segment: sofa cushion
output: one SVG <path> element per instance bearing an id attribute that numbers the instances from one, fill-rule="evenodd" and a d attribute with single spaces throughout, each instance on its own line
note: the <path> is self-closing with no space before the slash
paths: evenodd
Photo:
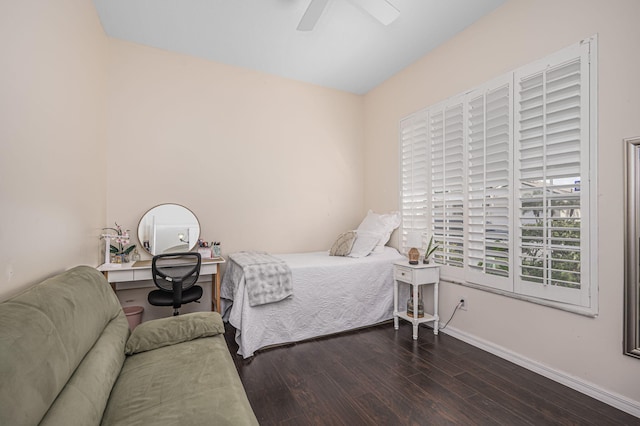
<path id="1" fill-rule="evenodd" d="M 74 268 L 34 286 L 23 293 L 0 304 L 0 424 L 38 424 L 85 357 L 111 321 L 123 313 L 117 298 L 101 273 L 91 267 L 83 266 Z M 99 392 L 92 397 L 100 399 L 86 402 L 99 407 L 105 405 L 104 392 Z M 120 351 L 124 352 L 124 343 L 129 333 L 128 329 L 117 331 L 122 334 Z M 119 367 L 109 367 L 110 375 Z M 85 393 L 84 389 L 79 389 L 79 393 Z M 96 383 L 88 383 L 91 387 Z"/>
<path id="2" fill-rule="evenodd" d="M 132 355 L 127 357 L 119 377 L 112 391 L 102 422 L 103 426 L 120 425 L 124 426 L 135 425 L 258 425 L 228 349 L 223 335 L 217 335 L 212 337 L 202 338 Z"/>
<path id="3" fill-rule="evenodd" d="M 197 312 L 173 317 L 163 318 L 150 321 L 141 324 L 136 327 L 127 341 L 125 349 L 126 354 L 130 355 L 200 338 L 212 336 L 224 333 L 224 326 L 219 313 L 215 312 Z"/>

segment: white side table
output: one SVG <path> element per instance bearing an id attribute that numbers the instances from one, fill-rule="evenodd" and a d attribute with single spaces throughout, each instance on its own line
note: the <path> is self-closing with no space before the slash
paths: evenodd
<path id="1" fill-rule="evenodd" d="M 397 331 L 399 327 L 399 317 L 412 323 L 413 327 L 413 339 L 417 341 L 418 335 L 418 328 L 419 324 L 424 323 L 433 322 L 433 326 L 434 334 L 437 335 L 439 326 L 438 305 L 439 265 L 433 264 L 422 264 L 412 265 L 407 260 L 394 263 L 394 327 Z M 424 317 L 418 319 L 417 314 L 418 288 L 422 285 L 433 285 L 433 314 L 424 313 Z M 414 307 L 414 317 L 408 315 L 406 310 L 398 311 L 398 291 L 400 282 L 410 285 L 413 293 Z"/>

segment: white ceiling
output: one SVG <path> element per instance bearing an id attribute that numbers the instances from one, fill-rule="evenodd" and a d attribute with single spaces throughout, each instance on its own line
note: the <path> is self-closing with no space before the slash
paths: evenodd
<path id="1" fill-rule="evenodd" d="M 106 33 L 112 37 L 150 46 L 191 55 L 358 94 L 364 94 L 493 10 L 506 0 L 389 0 L 400 12 L 399 18 L 386 27 L 349 0 L 331 0 L 312 32 L 300 32 L 295 29 L 311 0 L 93 0 Z"/>

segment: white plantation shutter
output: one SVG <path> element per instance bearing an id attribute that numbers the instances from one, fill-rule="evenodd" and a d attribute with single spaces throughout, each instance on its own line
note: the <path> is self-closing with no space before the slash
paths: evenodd
<path id="1" fill-rule="evenodd" d="M 439 249 L 434 253 L 435 262 L 461 268 L 464 264 L 464 111 L 463 104 L 460 100 L 446 103 L 439 109 L 432 111 L 429 118 L 429 141 L 431 153 L 431 230 L 435 244 L 439 245 Z"/>
<path id="2" fill-rule="evenodd" d="M 517 267 L 515 288 L 518 293 L 584 306 L 589 305 L 589 260 L 585 252 L 589 243 L 588 207 L 589 203 L 589 79 L 589 44 L 582 44 L 552 57 L 548 61 L 524 68 L 516 73 L 516 165 L 518 246 L 516 259 Z"/>
<path id="3" fill-rule="evenodd" d="M 427 121 L 424 113 L 416 113 L 401 121 L 400 128 L 401 152 L 401 210 L 402 216 L 401 239 L 401 252 L 406 253 L 410 247 L 406 246 L 408 232 L 413 231 L 427 231 L 428 227 L 427 211 L 428 197 L 428 186 L 427 167 L 428 163 L 427 138 Z"/>
<path id="4" fill-rule="evenodd" d="M 468 220 L 467 245 L 467 262 L 466 280 L 505 290 L 513 288 L 510 278 L 510 255 L 511 151 L 512 96 L 510 78 L 505 78 L 497 85 L 472 92 L 468 97 L 467 110 L 467 215 Z"/>
<path id="5" fill-rule="evenodd" d="M 505 294 L 513 293 L 549 305 L 577 312 L 591 314 L 597 312 L 597 264 L 592 246 L 597 246 L 596 217 L 596 200 L 593 196 L 596 162 L 596 41 L 593 37 L 501 77 L 480 87 L 414 114 L 401 122 L 401 207 L 403 216 L 402 249 L 406 251 L 406 237 L 410 230 L 424 231 L 427 239 L 432 235 L 439 248 L 432 257 L 441 265 L 441 277 L 456 282 L 469 283 Z"/>

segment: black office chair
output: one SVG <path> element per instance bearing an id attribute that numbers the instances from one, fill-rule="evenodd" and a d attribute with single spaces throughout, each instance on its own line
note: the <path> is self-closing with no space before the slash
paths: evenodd
<path id="1" fill-rule="evenodd" d="M 160 289 L 151 291 L 148 295 L 148 301 L 151 305 L 160 306 L 173 306 L 174 310 L 173 316 L 179 315 L 178 309 L 184 304 L 196 301 L 202 297 L 203 293 L 202 287 L 195 285 L 199 276 L 201 265 L 201 254 L 194 252 L 188 252 L 186 253 L 160 254 L 153 257 L 152 262 L 152 271 L 154 283 Z"/>

